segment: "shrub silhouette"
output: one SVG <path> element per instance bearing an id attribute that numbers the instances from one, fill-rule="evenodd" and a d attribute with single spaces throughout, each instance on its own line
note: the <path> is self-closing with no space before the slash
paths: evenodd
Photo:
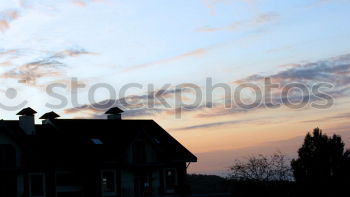
<path id="1" fill-rule="evenodd" d="M 246 160 L 236 160 L 234 164 L 229 168 L 230 174 L 230 179 L 238 180 L 261 181 L 291 181 L 291 176 L 289 163 L 285 155 L 284 156 L 281 152 L 277 152 L 272 155 L 266 156 L 261 154 L 257 155 L 253 155 L 246 158 Z"/>

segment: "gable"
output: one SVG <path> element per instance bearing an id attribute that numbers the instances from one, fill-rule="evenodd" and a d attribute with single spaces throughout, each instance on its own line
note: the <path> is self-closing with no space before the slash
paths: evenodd
<path id="1" fill-rule="evenodd" d="M 126 155 L 128 163 L 138 164 L 151 163 L 155 163 L 160 161 L 161 157 L 160 153 L 158 149 L 159 147 L 154 146 L 147 138 L 146 138 L 139 137 L 134 140 L 131 143 L 128 147 L 126 153 L 128 154 Z"/>

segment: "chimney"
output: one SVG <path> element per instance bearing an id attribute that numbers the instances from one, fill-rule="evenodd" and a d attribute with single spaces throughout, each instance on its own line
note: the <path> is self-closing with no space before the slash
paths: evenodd
<path id="1" fill-rule="evenodd" d="M 125 112 L 124 111 L 117 107 L 112 107 L 114 108 L 111 108 L 104 113 L 108 115 L 107 118 L 107 119 L 114 120 L 121 120 L 121 113 Z"/>
<path id="2" fill-rule="evenodd" d="M 24 132 L 28 135 L 35 135 L 35 123 L 34 114 L 38 113 L 30 107 L 22 109 L 19 113 L 18 111 L 17 115 L 19 115 L 19 125 Z"/>
<path id="3" fill-rule="evenodd" d="M 60 117 L 58 114 L 52 111 L 47 113 L 46 113 L 39 118 L 40 119 L 44 120 L 41 122 L 44 124 L 45 124 L 49 122 L 49 121 L 57 118 Z"/>

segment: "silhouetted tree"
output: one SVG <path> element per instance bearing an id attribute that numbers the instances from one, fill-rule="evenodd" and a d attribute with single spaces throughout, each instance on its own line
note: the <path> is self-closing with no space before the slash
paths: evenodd
<path id="1" fill-rule="evenodd" d="M 270 156 L 259 155 L 249 156 L 246 160 L 242 161 L 237 159 L 230 169 L 230 179 L 240 180 L 261 181 L 287 181 L 291 180 L 292 175 L 291 174 L 291 170 L 289 164 L 287 161 L 286 156 L 279 152 L 277 152 Z"/>
<path id="2" fill-rule="evenodd" d="M 308 133 L 305 138 L 302 146 L 297 153 L 299 157 L 295 160 L 292 160 L 291 164 L 296 182 L 309 188 L 316 185 L 318 186 L 318 191 L 325 190 L 331 190 L 344 184 L 349 175 L 350 152 L 344 150 L 344 144 L 340 136 L 336 135 L 329 137 L 318 128 L 315 128 L 312 134 Z M 322 188 L 323 186 L 327 187 Z"/>

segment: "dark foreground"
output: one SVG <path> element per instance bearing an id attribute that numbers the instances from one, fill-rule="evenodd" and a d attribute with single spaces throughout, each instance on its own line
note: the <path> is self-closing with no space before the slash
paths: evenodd
<path id="1" fill-rule="evenodd" d="M 341 197 L 350 196 L 349 185 L 314 185 L 302 186 L 290 181 L 291 182 L 284 181 L 268 182 L 238 181 L 228 180 L 224 178 L 218 176 L 210 175 L 189 175 L 188 178 L 191 188 L 192 195 L 190 196 L 197 197 L 203 196 L 218 197 L 225 197 L 229 196 L 240 197 L 248 197 L 252 196 L 263 197 L 328 197 Z"/>

